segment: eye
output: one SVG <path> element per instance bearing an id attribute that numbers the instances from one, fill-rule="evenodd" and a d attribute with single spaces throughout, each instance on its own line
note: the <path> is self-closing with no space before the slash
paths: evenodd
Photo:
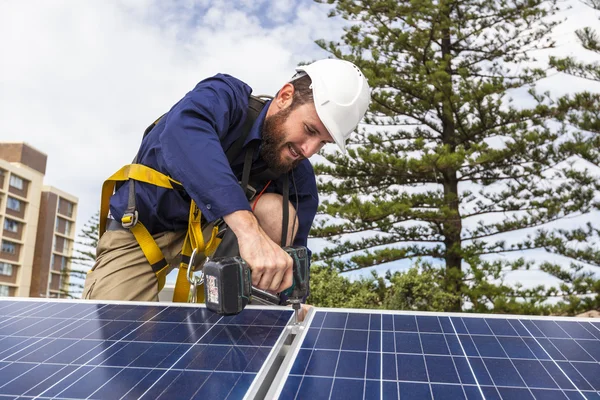
<path id="1" fill-rule="evenodd" d="M 318 134 L 318 132 L 307 125 L 305 124 L 304 126 L 306 131 L 308 135 L 313 136 L 319 135 Z"/>

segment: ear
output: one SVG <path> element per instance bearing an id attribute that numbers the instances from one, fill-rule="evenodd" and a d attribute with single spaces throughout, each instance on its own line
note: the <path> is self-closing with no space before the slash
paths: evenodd
<path id="1" fill-rule="evenodd" d="M 278 109 L 284 109 L 290 106 L 292 102 L 294 91 L 294 86 L 290 83 L 286 83 L 279 91 L 276 96 L 274 100 L 275 104 L 277 105 Z"/>

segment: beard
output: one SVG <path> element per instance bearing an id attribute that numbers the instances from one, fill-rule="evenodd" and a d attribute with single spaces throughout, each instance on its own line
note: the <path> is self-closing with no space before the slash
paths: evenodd
<path id="1" fill-rule="evenodd" d="M 260 152 L 260 156 L 266 163 L 270 169 L 279 174 L 287 173 L 297 166 L 303 159 L 303 157 L 291 161 L 283 156 L 283 152 L 287 150 L 287 146 L 286 137 L 283 125 L 291 113 L 291 106 L 281 110 L 275 114 L 265 119 L 262 131 L 262 142 Z"/>

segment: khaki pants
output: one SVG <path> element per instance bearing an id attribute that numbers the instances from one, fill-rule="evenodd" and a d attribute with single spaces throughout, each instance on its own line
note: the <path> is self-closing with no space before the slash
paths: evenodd
<path id="1" fill-rule="evenodd" d="M 156 276 L 132 233 L 124 230 L 106 231 L 100 239 L 97 249 L 97 258 L 94 266 L 87 275 L 83 292 L 83 299 L 108 300 L 145 301 L 158 301 L 158 282 Z M 186 231 L 179 232 L 164 232 L 153 236 L 171 268 L 179 267 L 180 255 Z"/>

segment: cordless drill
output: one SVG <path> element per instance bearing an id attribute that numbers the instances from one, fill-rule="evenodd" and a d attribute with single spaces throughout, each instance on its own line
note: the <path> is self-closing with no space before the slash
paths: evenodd
<path id="1" fill-rule="evenodd" d="M 249 302 L 264 304 L 279 304 L 279 296 L 266 292 L 252 286 L 251 270 L 247 263 L 239 256 L 209 259 L 203 267 L 205 298 L 206 307 L 212 311 L 224 315 L 231 315 L 240 313 Z M 292 305 L 296 313 L 296 322 L 298 310 L 301 306 L 302 299 L 307 295 L 308 285 L 308 272 L 309 264 L 307 247 L 298 246 L 283 247 L 293 260 L 293 282 L 291 287 L 282 292 L 287 298 L 287 302 Z"/>

